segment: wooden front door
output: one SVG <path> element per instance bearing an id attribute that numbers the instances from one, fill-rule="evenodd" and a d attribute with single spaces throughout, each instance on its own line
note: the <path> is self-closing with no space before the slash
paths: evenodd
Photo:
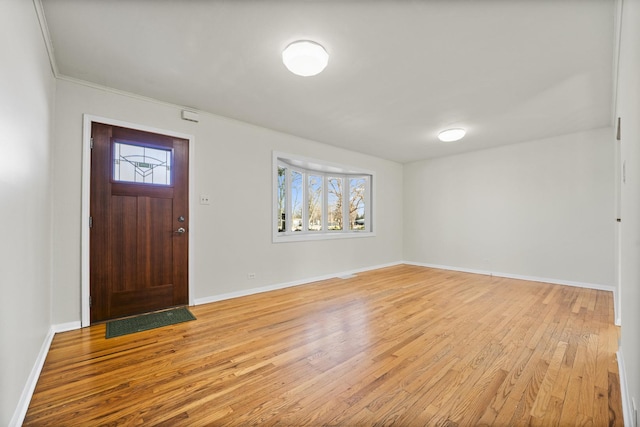
<path id="1" fill-rule="evenodd" d="M 103 124 L 92 123 L 90 219 L 90 275 L 91 323 L 181 305 L 188 304 L 188 140 Z"/>

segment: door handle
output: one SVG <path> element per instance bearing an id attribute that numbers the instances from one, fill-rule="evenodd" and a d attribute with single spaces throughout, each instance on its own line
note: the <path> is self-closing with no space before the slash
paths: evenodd
<path id="1" fill-rule="evenodd" d="M 179 234 L 184 234 L 186 232 L 185 228 L 182 227 L 178 228 L 178 229 L 173 232 Z"/>

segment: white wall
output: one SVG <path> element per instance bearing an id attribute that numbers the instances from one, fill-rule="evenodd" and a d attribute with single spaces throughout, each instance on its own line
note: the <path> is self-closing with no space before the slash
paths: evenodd
<path id="1" fill-rule="evenodd" d="M 200 299 L 383 264 L 402 261 L 402 166 L 396 163 L 340 149 L 243 123 L 203 113 L 198 124 L 180 120 L 180 108 L 82 85 L 71 81 L 59 80 L 57 84 L 55 140 L 54 209 L 54 234 L 53 323 L 80 321 L 80 270 L 82 117 L 83 113 L 194 135 L 196 155 L 195 168 L 195 194 L 209 194 L 214 201 L 210 206 L 198 205 L 191 214 L 194 221 L 190 238 L 194 240 L 195 249 L 190 255 L 194 260 L 193 298 Z M 377 237 L 272 244 L 272 210 L 272 150 L 281 151 L 376 171 Z M 256 273 L 256 279 L 247 280 L 248 272 Z"/>
<path id="2" fill-rule="evenodd" d="M 622 33 L 620 51 L 616 116 L 622 119 L 621 140 L 621 153 L 625 168 L 625 179 L 621 186 L 621 279 L 620 288 L 622 324 L 621 329 L 621 353 L 623 357 L 626 373 L 626 381 L 629 399 L 627 408 L 631 408 L 631 399 L 635 399 L 636 405 L 640 405 L 640 0 L 624 0 L 623 5 Z"/>
<path id="3" fill-rule="evenodd" d="M 614 145 L 609 128 L 408 164 L 404 167 L 404 254 L 407 261 L 466 269 L 614 287 Z"/>
<path id="4" fill-rule="evenodd" d="M 0 240 L 0 288 L 2 292 L 2 306 L 0 310 L 0 425 L 8 425 L 13 416 L 28 379 L 50 328 L 51 274 L 51 125 L 55 85 L 33 3 L 25 0 L 5 0 L 0 3 L 0 121 L 0 222 L 2 229 Z"/>

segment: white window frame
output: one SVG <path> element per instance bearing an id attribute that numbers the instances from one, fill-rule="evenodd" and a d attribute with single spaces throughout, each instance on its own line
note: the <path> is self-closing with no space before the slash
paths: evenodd
<path id="1" fill-rule="evenodd" d="M 375 237 L 375 199 L 374 193 L 375 185 L 375 172 L 360 168 L 274 151 L 273 155 L 272 182 L 273 193 L 272 198 L 272 219 L 271 223 L 273 243 L 333 239 Z M 351 230 L 348 210 L 350 193 L 349 178 L 366 177 L 365 200 L 365 230 Z M 328 181 L 329 177 L 343 178 L 343 230 L 328 230 Z M 323 177 L 322 206 L 322 230 L 314 231 L 309 231 L 308 216 L 308 178 L 309 174 Z M 302 173 L 302 208 L 302 231 L 291 231 L 292 212 L 291 205 L 291 169 Z M 278 167 L 286 167 L 289 172 L 285 177 L 286 192 L 285 199 L 285 231 L 278 231 L 279 216 L 278 203 Z"/>

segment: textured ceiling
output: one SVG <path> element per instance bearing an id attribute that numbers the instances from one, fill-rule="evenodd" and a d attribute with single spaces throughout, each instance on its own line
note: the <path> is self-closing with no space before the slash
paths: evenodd
<path id="1" fill-rule="evenodd" d="M 611 125 L 614 36 L 614 0 L 338 1 L 289 1 L 47 0 L 42 0 L 59 74 L 65 76 L 236 119 L 329 144 L 400 162 L 405 162 L 576 132 Z M 304 78 L 291 74 L 281 62 L 281 49 L 297 39 L 311 39 L 323 45 L 330 54 L 329 65 L 319 76 Z M 447 144 L 437 141 L 437 132 L 448 127 L 464 127 L 469 131 L 462 141 Z"/>

